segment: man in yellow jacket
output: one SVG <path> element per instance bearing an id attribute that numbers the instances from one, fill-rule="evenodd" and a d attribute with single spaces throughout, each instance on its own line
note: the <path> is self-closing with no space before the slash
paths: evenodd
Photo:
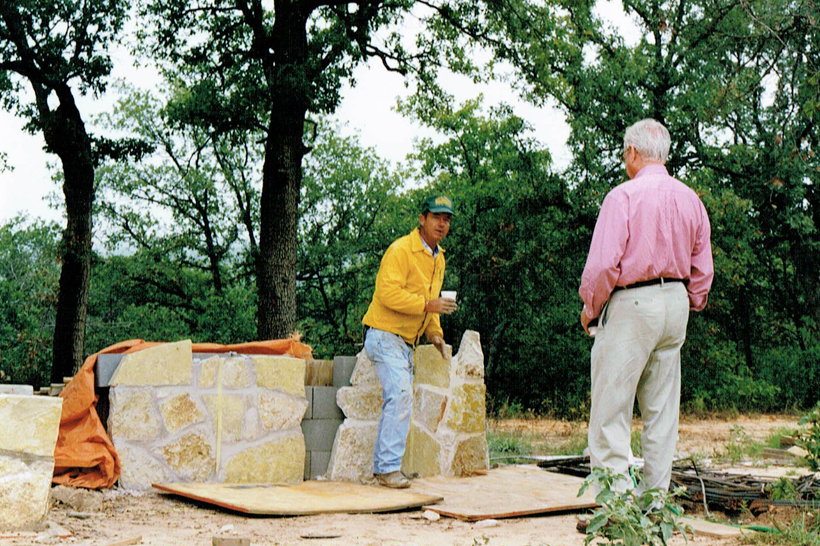
<path id="1" fill-rule="evenodd" d="M 437 245 L 448 233 L 454 212 L 451 200 L 443 195 L 435 195 L 424 201 L 417 229 L 393 242 L 383 256 L 377 277 L 374 296 L 362 322 L 368 327 L 364 345 L 382 384 L 383 394 L 382 412 L 374 452 L 374 476 L 379 484 L 393 488 L 407 488 L 410 484 L 400 470 L 410 423 L 413 395 L 413 361 L 414 350 L 423 334 L 445 356 L 445 345 L 439 315 L 452 313 L 457 307 L 455 300 L 439 297 L 443 282 L 445 268 L 444 249 Z"/>

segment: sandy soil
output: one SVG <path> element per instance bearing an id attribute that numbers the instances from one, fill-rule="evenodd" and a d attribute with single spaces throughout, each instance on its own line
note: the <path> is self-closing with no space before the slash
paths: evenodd
<path id="1" fill-rule="evenodd" d="M 581 546 L 585 538 L 575 530 L 576 515 L 545 516 L 501 520 L 489 526 L 485 523 L 468 523 L 444 517 L 436 521 L 429 521 L 418 511 L 383 514 L 332 514 L 315 516 L 262 518 L 240 515 L 157 492 L 135 494 L 114 489 L 105 492 L 102 512 L 78 513 L 64 504 L 54 501 L 47 518 L 52 530 L 15 538 L 0 538 L 0 546 L 30 544 L 65 544 L 95 546 L 135 544 L 158 546 L 210 546 L 214 536 L 247 537 L 254 546 L 290 545 L 333 546 L 339 545 L 520 546 L 528 545 Z M 758 417 L 732 420 L 686 421 L 681 426 L 681 445 L 683 450 L 706 451 L 728 441 L 732 425 L 742 425 L 751 438 L 762 439 L 778 428 L 795 425 L 797 417 Z M 543 420 L 521 422 L 507 421 L 494 425 L 504 429 L 522 428 L 562 438 L 577 432 L 582 425 Z M 720 544 L 715 538 L 698 537 L 688 542 L 695 544 Z M 683 537 L 676 537 L 672 544 L 685 544 Z M 329 535 L 336 538 L 314 538 Z"/>

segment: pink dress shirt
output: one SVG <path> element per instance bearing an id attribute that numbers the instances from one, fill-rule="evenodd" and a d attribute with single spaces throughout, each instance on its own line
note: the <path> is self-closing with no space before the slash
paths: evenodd
<path id="1" fill-rule="evenodd" d="M 661 278 L 689 279 L 687 289 L 692 310 L 699 311 L 705 307 L 714 274 L 710 241 L 710 225 L 705 207 L 695 192 L 683 183 L 670 176 L 662 164 L 649 164 L 639 171 L 634 178 L 612 189 L 605 198 L 597 221 L 579 291 L 585 305 L 585 313 L 590 318 L 597 318 L 615 286 L 625 286 L 638 282 Z"/>

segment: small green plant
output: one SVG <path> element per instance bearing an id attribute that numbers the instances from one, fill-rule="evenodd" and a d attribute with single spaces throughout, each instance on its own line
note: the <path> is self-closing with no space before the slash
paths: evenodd
<path id="1" fill-rule="evenodd" d="M 782 477 L 772 484 L 772 498 L 775 500 L 795 500 L 798 498 L 797 491 L 794 480 L 784 477 Z"/>
<path id="2" fill-rule="evenodd" d="M 777 533 L 754 533 L 744 535 L 744 544 L 779 546 L 820 546 L 820 511 L 816 511 L 804 512 L 787 524 L 773 521 L 773 526 Z"/>
<path id="3" fill-rule="evenodd" d="M 641 441 L 642 430 L 632 430 L 630 438 L 630 445 L 632 452 L 635 457 L 642 457 L 642 439 Z"/>
<path id="4" fill-rule="evenodd" d="M 804 427 L 799 434 L 796 442 L 798 446 L 806 450 L 808 454 L 806 458 L 810 467 L 814 471 L 820 470 L 820 403 L 818 403 L 813 410 L 799 420 L 798 424 Z"/>
<path id="5" fill-rule="evenodd" d="M 494 459 L 508 457 L 513 460 L 516 456 L 524 456 L 532 454 L 532 444 L 525 436 L 515 431 L 491 431 L 487 432 L 487 439 L 490 457 Z"/>
<path id="6" fill-rule="evenodd" d="M 666 545 L 675 530 L 681 532 L 685 536 L 692 531 L 688 526 L 680 522 L 677 516 L 683 509 L 673 500 L 684 492 L 684 488 L 678 488 L 672 493 L 658 489 L 647 490 L 638 495 L 634 489 L 623 490 L 627 478 L 609 469 L 594 468 L 580 489 L 579 497 L 591 486 L 598 491 L 596 502 L 602 507 L 593 513 L 589 522 L 585 544 L 589 544 L 596 539 L 606 539 L 608 543 L 625 546 Z"/>

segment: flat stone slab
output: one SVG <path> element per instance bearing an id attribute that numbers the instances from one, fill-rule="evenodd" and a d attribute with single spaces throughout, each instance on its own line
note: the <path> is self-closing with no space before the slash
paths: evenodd
<path id="1" fill-rule="evenodd" d="M 395 490 L 384 487 L 325 481 L 309 481 L 298 485 L 190 483 L 186 484 L 152 484 L 157 489 L 238 512 L 257 515 L 286 516 L 311 515 L 325 513 L 369 513 L 388 512 L 415 508 L 440 502 L 442 498 L 436 495 L 422 494 L 407 490 Z"/>

